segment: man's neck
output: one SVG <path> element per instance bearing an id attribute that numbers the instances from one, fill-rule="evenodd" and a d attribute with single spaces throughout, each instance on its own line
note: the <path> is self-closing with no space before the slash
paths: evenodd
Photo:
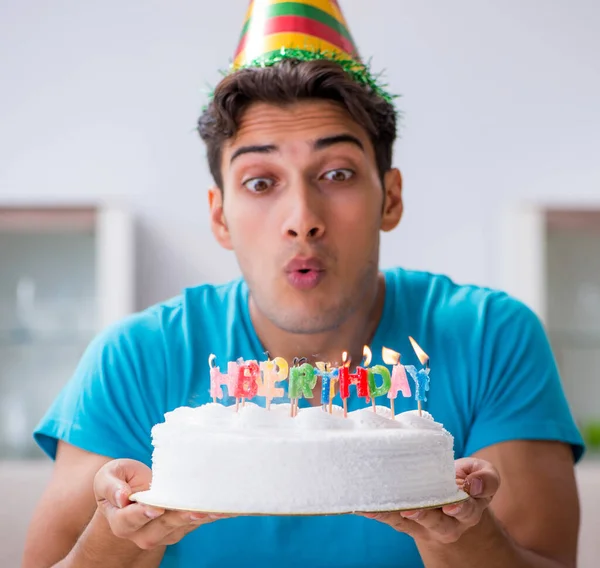
<path id="1" fill-rule="evenodd" d="M 306 357 L 309 363 L 313 364 L 317 361 L 336 363 L 341 363 L 342 352 L 347 351 L 351 358 L 353 368 L 361 362 L 363 355 L 363 346 L 369 344 L 372 340 L 382 315 L 385 298 L 385 278 L 383 274 L 379 273 L 369 301 L 362 301 L 361 306 L 336 329 L 328 332 L 313 334 L 294 334 L 281 329 L 259 313 L 254 303 L 250 297 L 250 313 L 253 325 L 262 344 L 273 357 L 278 356 L 285 358 L 290 364 L 295 357 Z"/>

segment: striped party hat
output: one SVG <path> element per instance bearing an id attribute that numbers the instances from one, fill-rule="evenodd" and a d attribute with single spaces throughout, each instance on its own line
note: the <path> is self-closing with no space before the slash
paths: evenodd
<path id="1" fill-rule="evenodd" d="M 359 54 L 337 0 L 297 0 L 293 1 L 273 0 L 251 0 L 245 19 L 239 43 L 231 67 L 232 72 L 243 68 L 272 66 L 285 59 L 311 60 L 326 59 L 335 61 L 357 81 L 369 87 L 390 103 L 394 97 L 387 92 L 361 60 Z"/>
<path id="2" fill-rule="evenodd" d="M 280 54 L 282 48 L 336 54 L 338 58 L 359 60 L 358 52 L 340 8 L 336 0 L 299 0 L 293 1 L 271 0 L 253 0 L 248 8 L 239 44 L 234 57 L 233 68 L 236 69 L 261 60 L 267 60 Z"/>

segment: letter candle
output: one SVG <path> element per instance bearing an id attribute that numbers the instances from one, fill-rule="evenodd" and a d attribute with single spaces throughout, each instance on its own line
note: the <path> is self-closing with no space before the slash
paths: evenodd
<path id="1" fill-rule="evenodd" d="M 376 412 L 376 397 L 385 395 L 389 392 L 391 385 L 390 371 L 382 365 L 377 365 L 369 369 L 368 375 L 369 391 L 372 401 L 373 407 L 373 411 Z M 382 380 L 381 385 L 377 387 L 375 377 L 376 375 L 380 375 Z"/>
<path id="2" fill-rule="evenodd" d="M 228 362 L 228 373 L 222 373 L 215 363 L 216 356 L 212 353 L 209 357 L 208 361 L 210 369 L 210 395 L 213 399 L 213 402 L 216 403 L 217 399 L 223 399 L 224 395 L 222 389 L 222 385 L 227 386 L 229 395 L 232 396 L 232 377 L 237 377 L 238 365 L 236 362 Z"/>
<path id="3" fill-rule="evenodd" d="M 262 372 L 262 381 L 259 381 L 257 395 L 266 397 L 266 407 L 269 411 L 272 399 L 284 396 L 284 389 L 275 387 L 277 382 L 287 379 L 288 373 L 288 362 L 280 356 L 271 361 L 268 355 L 268 360 L 260 363 L 260 368 Z"/>
<path id="4" fill-rule="evenodd" d="M 314 389 L 318 378 L 312 365 L 306 362 L 306 358 L 294 358 L 294 366 L 290 369 L 289 384 L 289 397 L 291 401 L 291 416 L 296 416 L 298 405 L 298 401 L 301 395 L 305 398 L 312 398 Z"/>
<path id="5" fill-rule="evenodd" d="M 330 363 L 316 362 L 315 364 L 317 369 L 315 372 L 316 375 L 321 377 L 322 383 L 321 402 L 323 410 L 326 411 L 328 405 L 330 414 L 332 411 L 332 400 L 335 394 L 335 382 L 338 375 L 338 370 L 336 369 L 331 370 Z"/>
<path id="6" fill-rule="evenodd" d="M 363 348 L 363 364 L 367 372 L 367 384 L 368 394 L 371 398 L 374 413 L 376 410 L 376 404 L 375 399 L 372 395 L 371 382 L 373 382 L 373 391 L 375 387 L 374 381 L 374 377 L 372 371 L 368 369 L 368 367 L 372 359 L 372 353 L 369 347 L 366 344 Z M 362 367 L 357 367 L 357 375 L 360 368 Z"/>
<path id="7" fill-rule="evenodd" d="M 354 375 L 349 373 L 350 360 L 347 360 L 347 352 L 344 352 L 342 358 L 343 362 L 343 366 L 339 368 L 339 377 L 340 395 L 343 402 L 344 412 L 344 416 L 347 417 L 347 400 L 349 397 L 349 386 L 353 383 L 356 387 L 358 397 L 369 398 L 368 379 L 368 374 L 365 368 L 358 366 Z M 363 353 L 366 359 L 368 353 L 368 347 L 365 346 Z"/>
<path id="8" fill-rule="evenodd" d="M 409 339 L 414 350 L 419 360 L 425 367 L 417 372 L 414 366 L 407 367 L 415 383 L 415 397 L 418 403 L 418 407 L 419 415 L 422 416 L 422 401 L 427 401 L 426 393 L 429 389 L 430 378 L 429 375 L 429 357 L 421 348 L 413 338 L 409 336 Z"/>
<path id="9" fill-rule="evenodd" d="M 239 399 L 242 398 L 242 404 L 244 404 L 246 398 L 252 399 L 257 394 L 260 371 L 259 364 L 255 361 L 251 361 L 243 362 L 238 367 L 237 375 L 233 381 L 233 394 L 236 398 L 236 412 L 239 408 Z"/>
<path id="10" fill-rule="evenodd" d="M 338 370 L 338 377 L 340 390 L 340 394 L 343 403 L 344 417 L 347 417 L 347 399 L 349 396 L 349 368 L 350 362 L 348 359 L 348 354 L 344 351 L 342 355 L 342 366 Z"/>
<path id="11" fill-rule="evenodd" d="M 392 366 L 391 385 L 387 394 L 390 401 L 390 406 L 392 413 L 392 418 L 395 419 L 395 411 L 394 404 L 399 390 L 404 397 L 411 397 L 411 392 L 410 385 L 406 374 L 406 370 L 404 366 L 400 364 L 400 359 L 401 357 L 399 353 L 383 346 L 382 351 L 382 358 L 385 363 Z"/>

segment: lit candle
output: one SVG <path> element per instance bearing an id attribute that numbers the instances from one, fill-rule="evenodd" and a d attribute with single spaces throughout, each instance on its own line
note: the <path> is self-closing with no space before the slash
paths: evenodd
<path id="1" fill-rule="evenodd" d="M 276 383 L 287 379 L 288 373 L 288 362 L 279 356 L 272 361 L 269 359 L 260 363 L 260 368 L 262 372 L 262 381 L 260 381 L 257 392 L 258 396 L 262 396 L 266 397 L 266 406 L 268 410 L 270 409 L 271 399 L 284 396 L 284 389 L 280 387 L 276 388 Z"/>
<path id="2" fill-rule="evenodd" d="M 384 365 L 377 365 L 369 369 L 368 375 L 369 393 L 371 397 L 373 406 L 373 411 L 376 412 L 376 397 L 385 395 L 389 392 L 391 385 L 391 379 L 389 370 Z M 381 386 L 376 385 L 376 375 L 381 376 Z"/>
<path id="3" fill-rule="evenodd" d="M 406 368 L 415 382 L 415 399 L 417 400 L 418 404 L 419 415 L 422 415 L 422 402 L 427 400 L 426 393 L 429 389 L 430 380 L 429 373 L 429 357 L 421 348 L 413 338 L 409 337 L 412 346 L 420 362 L 426 368 L 418 370 L 413 366 L 407 366 Z"/>
<path id="4" fill-rule="evenodd" d="M 208 359 L 210 370 L 210 395 L 216 404 L 217 399 L 223 399 L 224 395 L 222 389 L 222 385 L 227 386 L 229 395 L 232 396 L 231 381 L 232 376 L 237 376 L 237 363 L 231 361 L 228 366 L 228 373 L 222 373 L 215 363 L 216 356 L 212 353 Z M 234 370 L 234 374 L 231 376 L 231 370 Z M 232 364 L 236 369 L 232 369 Z"/>
<path id="5" fill-rule="evenodd" d="M 411 391 L 405 367 L 400 364 L 400 354 L 397 352 L 383 346 L 382 353 L 382 358 L 385 363 L 392 366 L 391 385 L 387 394 L 390 401 L 390 407 L 392 411 L 392 417 L 395 418 L 395 411 L 394 404 L 399 390 L 404 397 L 411 397 Z"/>
<path id="6" fill-rule="evenodd" d="M 302 395 L 305 398 L 313 398 L 313 390 L 316 385 L 317 379 L 314 368 L 307 362 L 305 358 L 299 359 L 294 359 L 294 365 L 290 370 L 289 383 L 288 387 L 289 391 L 289 397 L 292 402 L 292 406 L 291 413 L 293 417 L 296 413 L 298 400 Z M 303 360 L 304 362 L 300 364 Z"/>

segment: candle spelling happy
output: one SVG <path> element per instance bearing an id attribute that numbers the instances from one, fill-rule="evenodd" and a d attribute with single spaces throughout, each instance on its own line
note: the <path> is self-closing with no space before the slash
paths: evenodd
<path id="1" fill-rule="evenodd" d="M 275 386 L 277 382 L 286 380 L 288 376 L 288 364 L 286 360 L 281 357 L 278 357 L 273 360 L 269 359 L 260 363 L 260 369 L 262 373 L 262 381 L 259 382 L 257 394 L 266 398 L 266 407 L 269 411 L 272 398 L 284 397 L 284 388 Z"/>
<path id="2" fill-rule="evenodd" d="M 215 365 L 216 356 L 211 354 L 208 361 L 210 369 L 210 395 L 215 403 L 217 399 L 223 399 L 224 396 L 222 386 L 227 386 L 229 396 L 232 396 L 232 379 L 238 375 L 238 364 L 235 362 L 228 362 L 228 373 L 221 373 L 220 368 Z"/>

